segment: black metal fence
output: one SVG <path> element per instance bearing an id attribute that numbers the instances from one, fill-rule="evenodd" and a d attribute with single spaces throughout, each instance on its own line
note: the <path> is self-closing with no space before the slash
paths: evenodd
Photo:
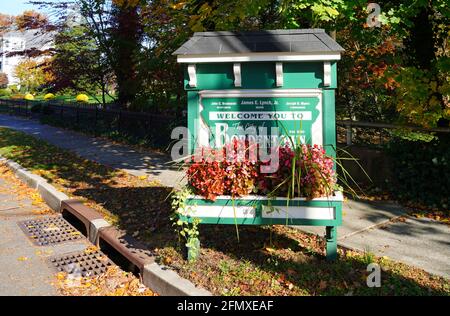
<path id="1" fill-rule="evenodd" d="M 186 117 L 181 113 L 155 113 L 124 111 L 114 104 L 110 104 L 105 107 L 96 104 L 76 103 L 64 103 L 49 101 L 0 100 L 0 107 L 2 111 L 14 115 L 37 118 L 43 122 L 49 124 L 82 131 L 87 132 L 96 136 L 106 136 L 121 139 L 126 139 L 131 142 L 149 145 L 162 148 L 169 144 L 172 129 L 177 126 L 186 126 Z"/>
<path id="2" fill-rule="evenodd" d="M 400 129 L 404 130 L 440 134 L 446 134 L 450 133 L 450 128 L 433 128 L 427 129 L 416 126 L 404 126 L 384 123 L 343 120 L 337 120 L 336 124 L 337 138 L 338 144 L 355 145 L 366 145 L 378 147 L 381 147 L 390 141 L 394 134 L 393 132 Z"/>

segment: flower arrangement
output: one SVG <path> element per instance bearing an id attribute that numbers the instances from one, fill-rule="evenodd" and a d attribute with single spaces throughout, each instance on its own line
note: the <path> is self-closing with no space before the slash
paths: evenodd
<path id="1" fill-rule="evenodd" d="M 194 161 L 187 170 L 188 182 L 195 192 L 203 196 L 207 199 L 214 201 L 218 195 L 229 195 L 236 197 L 247 195 L 253 192 L 255 187 L 255 180 L 258 176 L 256 159 L 252 160 L 245 157 L 245 153 L 248 151 L 248 144 L 237 140 L 217 150 L 206 147 L 200 148 L 199 152 L 192 157 Z"/>
<path id="2" fill-rule="evenodd" d="M 301 195 L 310 198 L 315 198 L 330 195 L 334 189 L 336 182 L 336 175 L 333 168 L 334 162 L 332 158 L 326 155 L 324 148 L 320 146 L 302 145 L 302 157 L 300 165 L 302 170 L 303 177 L 301 177 Z"/>
<path id="3" fill-rule="evenodd" d="M 225 181 L 225 194 L 235 197 L 244 196 L 249 194 L 255 191 L 255 180 L 258 175 L 258 166 L 256 157 L 251 157 L 250 153 L 251 151 L 251 145 L 247 142 L 235 140 L 235 141 L 224 146 L 222 150 L 223 156 L 222 167 L 225 171 L 226 176 Z"/>
<path id="4" fill-rule="evenodd" d="M 260 174 L 258 180 L 258 186 L 261 193 L 272 195 L 293 197 L 305 197 L 309 199 L 326 196 L 332 194 L 337 178 L 333 168 L 334 164 L 333 158 L 326 155 L 324 148 L 315 144 L 314 146 L 303 144 L 293 149 L 288 145 L 278 148 L 279 160 L 279 167 L 276 172 L 269 174 Z"/>
<path id="5" fill-rule="evenodd" d="M 265 194 L 275 193 L 279 195 L 286 195 L 288 186 L 287 184 L 288 180 L 292 173 L 291 169 L 292 167 L 292 163 L 295 153 L 290 146 L 286 145 L 277 148 L 277 152 L 279 161 L 279 165 L 276 171 L 272 173 L 260 173 L 258 177 L 258 188 L 260 193 Z M 266 165 L 269 163 L 263 163 L 260 165 Z"/>
<path id="6" fill-rule="evenodd" d="M 196 193 L 201 195 L 210 200 L 215 200 L 216 196 L 224 194 L 225 190 L 225 185 L 224 181 L 225 175 L 225 171 L 221 166 L 220 162 L 207 162 L 204 158 L 200 162 L 196 162 L 191 165 L 187 172 L 188 179 L 190 185 L 194 188 Z"/>
<path id="7" fill-rule="evenodd" d="M 235 141 L 217 150 L 204 147 L 200 149 L 198 153 L 192 157 L 194 161 L 187 170 L 188 183 L 195 193 L 201 195 L 205 198 L 214 201 L 218 195 L 229 195 L 234 198 L 248 195 L 252 193 L 273 196 L 285 196 L 289 198 L 302 197 L 309 199 L 332 195 L 336 184 L 336 175 L 333 168 L 334 162 L 332 157 L 327 156 L 323 147 L 316 145 L 297 145 L 293 147 L 287 145 L 278 147 L 276 153 L 279 159 L 278 169 L 271 173 L 261 173 L 261 167 L 268 163 L 261 163 L 251 156 L 252 149 L 248 142 Z"/>

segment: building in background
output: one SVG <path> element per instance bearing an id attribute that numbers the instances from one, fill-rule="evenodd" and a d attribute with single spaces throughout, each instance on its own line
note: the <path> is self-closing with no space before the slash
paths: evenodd
<path id="1" fill-rule="evenodd" d="M 55 32 L 44 32 L 39 29 L 29 29 L 31 30 L 17 31 L 11 31 L 3 34 L 0 38 L 0 71 L 6 74 L 8 78 L 9 84 L 19 84 L 18 78 L 15 75 L 15 68 L 24 60 L 31 58 L 37 61 L 42 61 L 49 56 L 49 54 L 54 45 Z"/>

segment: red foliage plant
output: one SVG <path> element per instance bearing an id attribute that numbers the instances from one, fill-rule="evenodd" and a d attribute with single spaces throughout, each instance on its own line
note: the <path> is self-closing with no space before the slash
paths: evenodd
<path id="1" fill-rule="evenodd" d="M 314 146 L 303 144 L 294 149 L 287 145 L 278 148 L 279 158 L 279 167 L 276 172 L 269 174 L 260 174 L 258 180 L 258 188 L 260 193 L 282 196 L 297 197 L 305 197 L 309 199 L 331 195 L 336 183 L 336 175 L 333 168 L 334 164 L 333 158 L 329 157 L 322 146 L 314 145 Z M 295 168 L 292 166 L 295 158 Z"/>
<path id="2" fill-rule="evenodd" d="M 258 176 L 258 166 L 256 156 L 252 155 L 251 147 L 248 142 L 244 142 L 237 139 L 221 148 L 217 150 L 206 147 L 199 148 L 196 155 L 192 157 L 193 162 L 190 166 L 187 171 L 188 182 L 195 192 L 210 200 L 215 200 L 217 196 L 225 194 L 235 197 L 243 196 L 252 193 L 255 187 L 255 180 Z"/>
<path id="3" fill-rule="evenodd" d="M 327 156 L 322 146 L 300 145 L 294 149 L 287 145 L 277 148 L 279 159 L 279 167 L 275 172 L 267 174 L 260 172 L 261 166 L 269 164 L 259 162 L 256 158 L 254 147 L 247 142 L 236 140 L 217 150 L 205 147 L 199 149 L 197 155 L 193 156 L 193 161 L 187 171 L 188 183 L 194 189 L 195 193 L 214 201 L 218 195 L 230 195 L 235 198 L 253 193 L 268 195 L 313 198 L 331 195 L 336 182 L 336 176 L 333 167 L 333 159 Z M 295 169 L 292 168 L 295 157 Z"/>
<path id="4" fill-rule="evenodd" d="M 222 162 L 222 167 L 224 168 L 226 176 L 225 181 L 225 189 L 226 193 L 234 197 L 244 196 L 252 193 L 255 189 L 255 180 L 258 176 L 258 164 L 255 153 L 256 145 L 251 145 L 247 142 L 235 140 L 235 141 L 224 146 L 223 151 L 225 159 Z"/>
<path id="5" fill-rule="evenodd" d="M 209 200 L 215 200 L 218 195 L 224 194 L 225 188 L 225 184 L 224 180 L 225 176 L 225 170 L 223 169 L 221 161 L 217 161 L 213 158 L 216 157 L 215 152 L 206 148 L 201 148 L 201 156 L 197 155 L 187 171 L 188 182 L 195 190 L 197 194 L 201 195 Z M 205 155 L 207 150 L 209 154 Z"/>

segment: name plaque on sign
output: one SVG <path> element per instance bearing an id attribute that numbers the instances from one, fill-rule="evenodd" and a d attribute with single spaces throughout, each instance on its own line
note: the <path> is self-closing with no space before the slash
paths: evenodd
<path id="1" fill-rule="evenodd" d="M 255 133 L 259 136 L 273 136 L 273 131 L 278 131 L 278 135 L 282 137 L 287 136 L 293 140 L 311 144 L 322 144 L 322 129 L 321 100 L 319 96 L 259 97 L 243 95 L 238 97 L 218 96 L 202 98 L 200 106 L 200 114 L 204 127 L 203 127 L 217 145 L 228 141 L 235 135 L 246 135 Z"/>

